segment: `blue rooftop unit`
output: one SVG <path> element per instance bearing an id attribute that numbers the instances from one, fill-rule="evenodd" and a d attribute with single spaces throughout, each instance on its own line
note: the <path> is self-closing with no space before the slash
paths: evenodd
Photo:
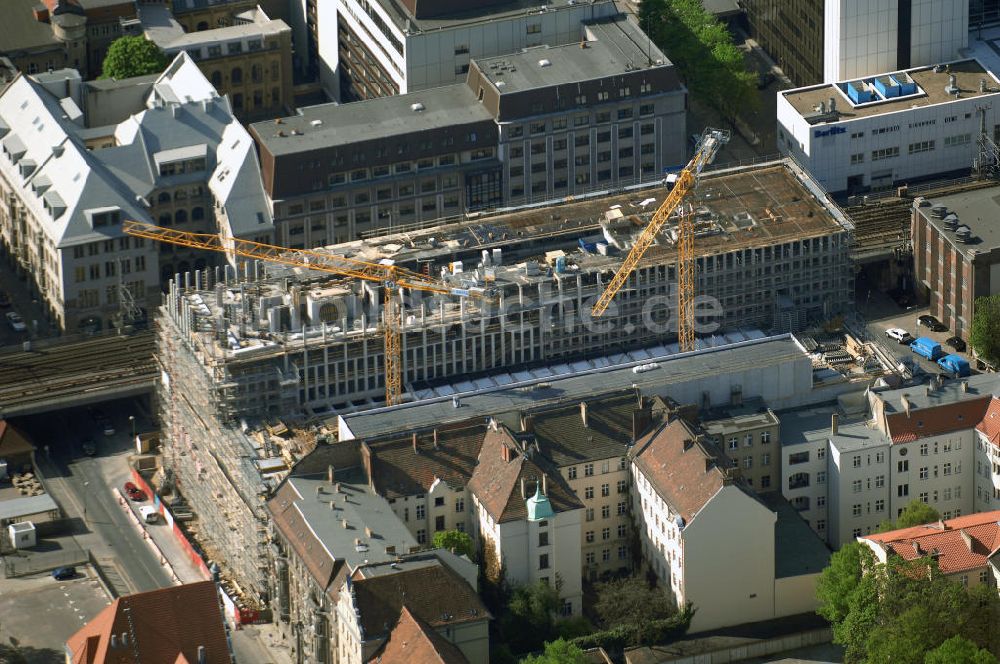
<path id="1" fill-rule="evenodd" d="M 890 74 L 875 77 L 866 81 L 872 85 L 885 99 L 897 98 L 912 95 L 917 93 L 917 85 L 906 72 L 898 72 Z"/>
<path id="2" fill-rule="evenodd" d="M 873 94 L 867 87 L 863 81 L 853 81 L 845 84 L 840 84 L 841 89 L 845 92 L 851 101 L 856 105 L 866 103 L 873 101 Z"/>

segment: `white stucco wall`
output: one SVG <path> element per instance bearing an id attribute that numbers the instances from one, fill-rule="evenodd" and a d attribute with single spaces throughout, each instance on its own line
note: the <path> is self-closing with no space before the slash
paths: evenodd
<path id="1" fill-rule="evenodd" d="M 818 608 L 818 602 L 816 596 L 816 586 L 820 573 L 775 579 L 775 591 L 774 596 L 775 606 L 774 613 L 775 617 L 780 617 L 813 612 Z"/>

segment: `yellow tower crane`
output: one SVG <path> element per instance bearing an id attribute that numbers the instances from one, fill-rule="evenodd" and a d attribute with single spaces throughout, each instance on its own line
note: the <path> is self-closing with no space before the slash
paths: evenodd
<path id="1" fill-rule="evenodd" d="M 730 138 L 730 131 L 708 128 L 703 133 L 692 158 L 679 175 L 672 189 L 632 247 L 629 253 L 592 308 L 592 317 L 601 317 L 655 240 L 656 236 L 669 217 L 680 205 L 688 194 L 692 192 L 704 167 L 713 161 L 718 151 Z M 693 350 L 695 337 L 693 309 L 694 293 L 694 257 L 693 250 L 694 230 L 690 215 L 682 212 L 679 216 L 677 243 L 678 253 L 678 341 L 682 351 Z"/>
<path id="2" fill-rule="evenodd" d="M 129 220 L 123 222 L 123 231 L 130 236 L 192 248 L 223 253 L 234 256 L 305 268 L 382 284 L 384 291 L 383 331 L 384 335 L 386 400 L 388 406 L 400 403 L 402 395 L 402 369 L 401 354 L 402 310 L 400 302 L 393 295 L 394 291 L 404 288 L 425 292 L 466 297 L 488 298 L 485 291 L 456 288 L 447 283 L 401 267 L 362 261 L 332 254 L 306 250 L 294 250 L 284 247 L 234 238 L 224 238 L 216 234 L 187 232 Z"/>

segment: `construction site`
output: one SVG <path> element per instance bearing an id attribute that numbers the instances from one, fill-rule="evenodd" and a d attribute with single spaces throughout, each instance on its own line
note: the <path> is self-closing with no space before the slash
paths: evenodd
<path id="1" fill-rule="evenodd" d="M 312 269 L 253 262 L 176 276 L 165 298 L 158 326 L 157 359 L 162 373 L 157 396 L 165 440 L 164 463 L 168 478 L 198 516 L 195 537 L 251 604 L 267 605 L 267 526 L 263 500 L 295 461 L 317 444 L 333 440 L 333 433 L 308 424 L 380 404 L 386 393 L 384 342 L 380 327 L 387 286 L 375 282 L 346 280 Z M 590 357 L 609 357 L 640 348 L 673 343 L 676 337 L 677 216 L 671 217 L 602 318 L 591 319 L 590 309 L 668 192 L 655 186 L 551 206 L 516 210 L 455 224 L 338 245 L 320 251 L 374 264 L 402 266 L 451 286 L 451 293 L 402 292 L 400 352 L 403 401 L 427 385 Z M 790 160 L 724 170 L 704 174 L 685 211 L 694 222 L 695 293 L 706 306 L 697 310 L 698 333 L 755 327 L 773 332 L 796 331 L 832 319 L 849 308 L 853 293 L 852 224 L 835 206 L 827 205 L 821 189 Z"/>

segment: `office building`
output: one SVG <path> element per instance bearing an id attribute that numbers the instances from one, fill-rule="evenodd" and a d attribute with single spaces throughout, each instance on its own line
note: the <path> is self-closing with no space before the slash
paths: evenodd
<path id="1" fill-rule="evenodd" d="M 778 151 L 793 157 L 831 193 L 859 193 L 888 189 L 895 185 L 970 169 L 979 155 L 978 136 L 983 126 L 991 137 L 1000 123 L 992 101 L 1000 91 L 1000 81 L 977 60 L 966 60 L 943 65 L 883 73 L 839 82 L 778 92 Z"/>
<path id="2" fill-rule="evenodd" d="M 996 188 L 990 188 L 937 198 L 913 208 L 911 229 L 914 251 L 914 267 L 917 287 L 929 300 L 931 314 L 936 316 L 956 335 L 967 340 L 971 329 L 977 298 L 1000 293 L 1000 236 L 996 233 L 993 221 L 1000 210 L 995 200 Z"/>
<path id="3" fill-rule="evenodd" d="M 970 20 L 969 0 L 791 0 L 747 0 L 746 6 L 751 33 L 797 85 L 804 86 L 825 82 L 829 83 L 954 60 L 967 45 Z"/>
<path id="4" fill-rule="evenodd" d="M 570 46 L 533 48 L 508 56 L 473 60 L 465 83 L 345 105 L 330 104 L 303 108 L 299 115 L 252 125 L 261 156 L 265 184 L 284 246 L 310 248 L 421 226 L 471 212 L 546 201 L 660 180 L 664 171 L 686 163 L 686 92 L 673 66 L 629 18 L 619 17 L 585 24 L 585 40 Z"/>

